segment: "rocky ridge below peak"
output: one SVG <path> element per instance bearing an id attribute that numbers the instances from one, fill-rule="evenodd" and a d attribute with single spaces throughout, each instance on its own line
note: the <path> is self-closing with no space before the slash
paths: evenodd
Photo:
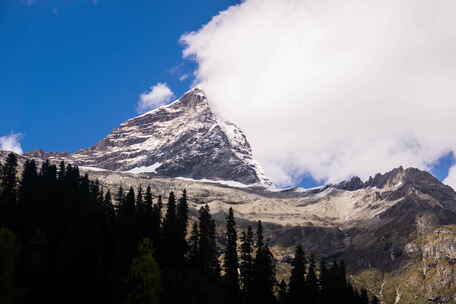
<path id="1" fill-rule="evenodd" d="M 358 176 L 354 176 L 333 186 L 337 188 L 350 191 L 355 191 L 363 188 L 374 187 L 379 189 L 392 188 L 400 186 L 411 185 L 418 187 L 432 186 L 440 188 L 450 188 L 442 184 L 439 180 L 429 173 L 425 171 L 410 167 L 405 169 L 401 166 L 385 173 L 378 173 L 364 182 Z"/>

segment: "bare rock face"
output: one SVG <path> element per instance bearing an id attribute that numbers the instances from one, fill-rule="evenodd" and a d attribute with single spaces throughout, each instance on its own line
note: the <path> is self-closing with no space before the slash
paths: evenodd
<path id="1" fill-rule="evenodd" d="M 109 170 L 136 173 L 143 173 L 154 176 L 233 181 L 250 185 L 267 186 L 271 185 L 270 181 L 266 178 L 260 165 L 254 159 L 251 147 L 244 133 L 234 124 L 221 120 L 211 109 L 208 101 L 203 91 L 199 89 L 193 89 L 178 100 L 172 103 L 131 119 L 123 123 L 93 147 L 79 151 L 71 155 L 59 153 L 47 153 L 40 151 L 31 151 L 27 156 L 57 160 L 63 160 L 80 166 L 95 167 Z"/>

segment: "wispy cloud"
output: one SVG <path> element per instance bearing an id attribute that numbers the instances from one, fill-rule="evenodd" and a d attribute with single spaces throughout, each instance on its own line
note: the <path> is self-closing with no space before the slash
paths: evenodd
<path id="1" fill-rule="evenodd" d="M 190 76 L 189 74 L 184 74 L 180 76 L 179 79 L 180 81 L 184 81 L 188 79 Z"/>
<path id="2" fill-rule="evenodd" d="M 451 151 L 456 151 L 456 93 L 455 89 L 456 69 L 456 57 L 452 51 L 456 48 L 455 20 L 456 0 L 419 1 L 413 0 L 345 0 L 247 0 L 222 12 L 199 30 L 181 37 L 186 46 L 184 56 L 198 62 L 197 80 L 214 106 L 223 115 L 243 128 L 250 140 L 258 158 L 264 165 L 267 173 L 278 183 L 295 182 L 294 177 L 307 173 L 317 179 L 335 182 L 351 175 L 360 175 L 363 179 L 376 172 L 385 171 L 400 165 L 429 169 L 437 159 Z"/>
<path id="3" fill-rule="evenodd" d="M 22 139 L 22 134 L 16 133 L 12 133 L 12 134 L 5 136 L 0 137 L 0 150 L 9 151 L 14 152 L 18 154 L 22 154 L 23 152 L 20 142 L 21 137 Z"/>
<path id="4" fill-rule="evenodd" d="M 37 1 L 38 0 L 20 0 L 20 2 L 26 6 L 30 7 L 34 5 Z"/>
<path id="5" fill-rule="evenodd" d="M 137 110 L 139 113 L 143 113 L 164 104 L 172 99 L 175 95 L 171 90 L 166 83 L 158 83 L 153 86 L 146 92 L 140 95 L 140 99 L 137 106 Z"/>

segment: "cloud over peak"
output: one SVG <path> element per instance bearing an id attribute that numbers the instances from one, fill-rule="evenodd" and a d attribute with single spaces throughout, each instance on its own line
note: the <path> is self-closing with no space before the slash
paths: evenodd
<path id="1" fill-rule="evenodd" d="M 175 95 L 167 85 L 166 83 L 158 83 L 153 86 L 146 92 L 140 95 L 140 99 L 137 106 L 137 110 L 140 114 L 153 109 L 164 104 L 172 99 Z"/>
<path id="2" fill-rule="evenodd" d="M 185 46 L 184 57 L 196 60 L 198 67 L 196 74 L 197 80 L 218 112 L 244 129 L 252 144 L 257 157 L 273 180 L 279 184 L 295 183 L 297 177 L 307 173 L 320 180 L 336 182 L 353 175 L 365 178 L 374 173 L 386 171 L 401 165 L 428 169 L 442 156 L 456 149 L 456 58 L 453 52 L 456 48 L 455 19 L 456 2 L 449 0 L 424 1 L 368 0 L 247 0 L 222 12 L 199 30 L 185 35 L 181 39 Z"/>
<path id="3" fill-rule="evenodd" d="M 23 152 L 20 142 L 22 135 L 23 134 L 13 133 L 12 134 L 5 136 L 0 137 L 0 150 L 13 152 L 18 154 L 22 154 Z"/>

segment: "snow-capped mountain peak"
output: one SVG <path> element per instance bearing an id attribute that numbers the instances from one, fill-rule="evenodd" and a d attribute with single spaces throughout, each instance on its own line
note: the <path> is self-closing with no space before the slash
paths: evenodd
<path id="1" fill-rule="evenodd" d="M 270 186 L 271 182 L 267 178 L 258 162 L 254 159 L 251 147 L 244 133 L 235 124 L 225 121 L 211 109 L 210 104 L 203 90 L 199 88 L 194 88 L 175 101 L 125 121 L 97 144 L 90 148 L 84 149 L 65 157 L 67 161 L 83 166 L 133 173 L 143 173 L 157 176 L 226 181 L 231 181 L 249 185 Z"/>

